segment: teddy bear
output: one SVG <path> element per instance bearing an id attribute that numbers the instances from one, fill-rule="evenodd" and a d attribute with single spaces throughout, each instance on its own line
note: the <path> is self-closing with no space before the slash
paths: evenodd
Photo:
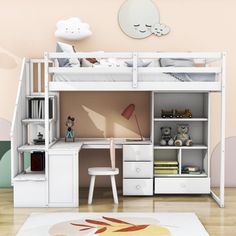
<path id="1" fill-rule="evenodd" d="M 177 134 L 174 139 L 175 140 L 174 143 L 176 146 L 192 146 L 193 143 L 189 134 L 189 125 L 183 124 L 179 124 L 181 125 L 177 125 Z"/>
<path id="2" fill-rule="evenodd" d="M 160 145 L 163 146 L 169 145 L 170 146 L 174 145 L 174 141 L 171 135 L 171 127 L 161 127 L 161 136 Z"/>

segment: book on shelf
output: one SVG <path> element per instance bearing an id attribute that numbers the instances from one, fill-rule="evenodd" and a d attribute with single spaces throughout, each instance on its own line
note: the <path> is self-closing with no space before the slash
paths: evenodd
<path id="1" fill-rule="evenodd" d="M 156 170 L 155 168 L 154 173 L 157 174 L 178 174 L 178 169 L 160 169 Z"/>
<path id="2" fill-rule="evenodd" d="M 32 119 L 44 119 L 45 117 L 45 103 L 44 98 L 33 98 L 28 101 L 29 102 L 28 107 L 29 108 L 28 110 L 29 112 L 28 117 Z M 49 119 L 52 119 L 53 117 L 53 99 L 49 99 Z"/>
<path id="3" fill-rule="evenodd" d="M 176 170 L 177 169 L 178 171 L 178 166 L 154 166 L 154 169 L 157 170 L 167 170 L 165 169 L 172 170 Z"/>
<path id="4" fill-rule="evenodd" d="M 170 166 L 174 165 L 178 165 L 178 161 L 154 161 L 154 164 L 157 165 L 170 165 Z"/>

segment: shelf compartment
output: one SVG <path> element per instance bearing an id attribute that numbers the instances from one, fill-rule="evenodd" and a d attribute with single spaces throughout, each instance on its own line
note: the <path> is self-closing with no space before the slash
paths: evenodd
<path id="1" fill-rule="evenodd" d="M 172 92 L 174 93 L 154 93 L 154 118 L 161 118 L 161 111 L 162 109 L 167 110 L 174 110 L 176 109 L 181 110 L 190 109 L 192 113 L 193 118 L 190 118 L 190 120 L 196 118 L 208 118 L 208 94 L 206 93 L 176 93 Z"/>
<path id="2" fill-rule="evenodd" d="M 170 127 L 171 129 L 171 135 L 174 139 L 174 137 L 177 133 L 177 129 L 178 125 L 188 125 L 189 127 L 189 134 L 192 140 L 193 140 L 193 144 L 196 144 L 196 146 L 200 146 L 197 144 L 207 145 L 207 140 L 208 139 L 204 138 L 207 133 L 207 127 L 208 127 L 206 122 L 193 122 L 187 121 L 189 122 L 179 121 L 174 122 L 170 121 L 166 121 L 162 120 L 164 121 L 154 123 L 154 144 L 158 146 L 161 138 L 161 127 Z"/>

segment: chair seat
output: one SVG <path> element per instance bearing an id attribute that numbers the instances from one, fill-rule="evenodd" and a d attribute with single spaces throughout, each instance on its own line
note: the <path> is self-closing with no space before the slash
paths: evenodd
<path id="1" fill-rule="evenodd" d="M 89 168 L 88 170 L 88 174 L 91 175 L 97 176 L 98 175 L 118 175 L 119 173 L 119 169 L 117 168 L 113 169 L 108 167 L 95 167 L 93 168 Z"/>

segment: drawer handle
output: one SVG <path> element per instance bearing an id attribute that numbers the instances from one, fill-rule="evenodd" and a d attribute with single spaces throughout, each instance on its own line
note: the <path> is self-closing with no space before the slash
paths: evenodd
<path id="1" fill-rule="evenodd" d="M 186 188 L 186 184 L 182 183 L 180 185 L 181 188 Z"/>
<path id="2" fill-rule="evenodd" d="M 141 187 L 142 186 L 138 185 L 136 187 L 137 190 L 141 189 Z"/>
<path id="3" fill-rule="evenodd" d="M 140 168 L 136 168 L 136 172 L 138 173 L 142 171 L 141 170 Z"/>

